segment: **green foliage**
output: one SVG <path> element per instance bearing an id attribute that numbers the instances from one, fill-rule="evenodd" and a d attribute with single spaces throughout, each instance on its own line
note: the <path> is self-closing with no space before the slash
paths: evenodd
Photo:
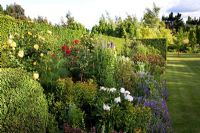
<path id="1" fill-rule="evenodd" d="M 95 49 L 94 56 L 94 70 L 93 70 L 95 74 L 94 74 L 98 84 L 101 86 L 113 87 L 116 84 L 113 76 L 114 74 L 115 58 L 114 50 L 109 48 L 105 48 L 107 47 L 104 43 L 101 47 L 100 45 L 99 48 Z"/>
<path id="2" fill-rule="evenodd" d="M 123 57 L 117 57 L 117 59 L 116 63 L 114 76 L 116 81 L 116 86 L 118 87 L 122 87 L 122 86 L 126 88 L 130 91 L 133 92 L 133 90 L 135 86 L 136 83 L 135 82 L 136 77 L 133 67 L 134 67 L 133 63 L 130 58 L 122 56 Z"/>
<path id="3" fill-rule="evenodd" d="M 89 82 L 80 82 L 74 83 L 71 78 L 64 78 L 66 79 L 61 79 L 57 80 L 51 90 L 46 90 L 49 104 L 49 109 L 51 116 L 55 118 L 58 123 L 58 124 L 62 124 L 66 121 L 71 126 L 75 128 L 76 127 L 82 128 L 83 129 L 85 128 L 84 121 L 85 119 L 84 114 L 89 115 L 91 106 L 94 104 L 94 99 L 96 95 L 96 84 L 93 83 L 88 81 Z M 51 121 L 55 123 L 50 123 L 52 126 L 52 124 L 56 125 L 57 124 L 53 120 Z M 82 113 L 83 110 L 86 113 Z"/>
<path id="4" fill-rule="evenodd" d="M 144 25 L 149 27 L 154 28 L 159 26 L 159 22 L 160 22 L 159 18 L 158 14 L 159 15 L 160 8 L 155 5 L 155 2 L 153 5 L 153 9 L 152 10 L 148 8 L 147 7 L 145 14 L 144 12 L 144 16 L 143 21 Z"/>
<path id="5" fill-rule="evenodd" d="M 78 107 L 82 107 L 83 108 L 85 106 L 92 105 L 94 103 L 94 99 L 96 95 L 96 90 L 97 86 L 96 85 L 92 83 L 82 82 L 78 82 L 74 84 L 72 91 L 73 100 L 74 102 Z"/>
<path id="6" fill-rule="evenodd" d="M 29 75 L 26 71 L 19 69 L 5 68 L 1 68 L 0 71 L 0 105 L 0 132 L 19 132 L 24 133 L 28 132 L 33 133 L 37 132 L 41 133 L 46 131 L 46 128 L 48 120 L 48 107 L 47 102 L 43 93 L 43 89 L 38 82 L 34 81 Z"/>
<path id="7" fill-rule="evenodd" d="M 177 51 L 180 52 L 181 52 L 181 48 L 184 44 L 184 40 L 187 39 L 187 32 L 184 32 L 183 29 L 181 29 L 177 32 L 176 37 L 175 43 L 177 46 Z"/>
<path id="8" fill-rule="evenodd" d="M 97 127 L 97 132 L 111 132 L 115 131 L 120 132 L 118 131 L 129 132 L 133 132 L 138 129 L 145 131 L 150 123 L 152 114 L 150 108 L 147 108 L 133 105 L 131 102 L 126 99 L 125 100 L 126 95 L 122 93 L 117 89 L 114 91 L 115 88 L 109 88 L 101 87 L 97 94 L 95 108 L 93 116 L 95 118 Z M 117 98 L 122 99 L 118 102 L 117 103 L 114 99 Z M 108 106 L 110 107 L 106 109 L 104 106 Z"/>
<path id="9" fill-rule="evenodd" d="M 160 53 L 165 60 L 166 58 L 166 53 L 167 55 L 166 51 L 167 53 L 166 49 L 167 51 L 167 46 L 166 39 L 137 39 L 137 41 L 140 41 L 143 45 L 148 46 L 154 47 L 156 49 L 160 51 Z"/>
<path id="10" fill-rule="evenodd" d="M 69 104 L 68 116 L 67 114 L 68 118 L 67 122 L 74 128 L 78 128 L 85 129 L 84 116 L 84 112 L 80 111 L 82 110 L 80 109 L 74 104 L 70 105 Z"/>
<path id="11" fill-rule="evenodd" d="M 194 50 L 194 48 L 196 44 L 197 40 L 195 30 L 192 30 L 192 28 L 189 32 L 189 36 L 188 37 L 191 48 Z"/>
<path id="12" fill-rule="evenodd" d="M 171 12 L 168 17 L 164 17 L 163 15 L 162 20 L 163 21 L 164 21 L 166 25 L 166 29 L 167 28 L 171 29 L 173 33 L 177 33 L 180 29 L 184 28 L 184 25 L 183 18 L 180 17 L 183 16 L 179 13 L 176 13 L 178 14 L 174 16 L 173 12 Z"/>
<path id="13" fill-rule="evenodd" d="M 13 4 L 12 4 L 6 7 L 5 13 L 8 15 L 9 15 L 17 19 L 26 19 L 25 12 L 23 8 L 19 5 L 15 3 Z"/>

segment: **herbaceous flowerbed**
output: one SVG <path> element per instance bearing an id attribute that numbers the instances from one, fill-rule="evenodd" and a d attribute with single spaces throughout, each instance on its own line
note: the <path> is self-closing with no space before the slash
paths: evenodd
<path id="1" fill-rule="evenodd" d="M 117 43 L 103 41 L 97 37 L 90 34 L 77 36 L 73 36 L 71 32 L 63 32 L 62 29 L 54 30 L 55 27 L 47 28 L 36 28 L 44 26 L 30 22 L 21 22 L 16 26 L 23 26 L 23 28 L 18 28 L 2 32 L 1 45 L 1 51 L 2 67 L 0 70 L 0 93 L 0 97 L 1 101 L 0 105 L 0 132 L 48 132 L 52 133 L 59 132 L 151 132 L 171 132 L 172 130 L 166 101 L 168 97 L 165 81 L 161 80 L 161 76 L 165 70 L 165 60 L 159 50 L 153 47 L 144 45 L 139 42 L 131 41 L 127 44 L 129 47 L 118 49 Z M 39 108 L 41 110 L 35 111 Z"/>

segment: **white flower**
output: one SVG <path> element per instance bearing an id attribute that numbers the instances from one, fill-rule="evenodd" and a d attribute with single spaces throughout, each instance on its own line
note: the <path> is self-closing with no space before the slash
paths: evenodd
<path id="1" fill-rule="evenodd" d="M 116 92 L 116 88 L 111 88 L 107 91 L 112 92 Z"/>
<path id="2" fill-rule="evenodd" d="M 131 102 L 133 101 L 133 97 L 131 95 L 127 95 L 126 94 L 125 99 Z"/>
<path id="3" fill-rule="evenodd" d="M 126 90 L 124 93 L 126 95 L 130 95 L 130 92 Z"/>
<path id="4" fill-rule="evenodd" d="M 36 44 L 33 46 L 35 50 L 38 50 L 39 49 L 39 45 L 37 44 Z"/>
<path id="5" fill-rule="evenodd" d="M 121 88 L 120 91 L 121 93 L 125 93 L 125 89 L 123 88 Z"/>
<path id="6" fill-rule="evenodd" d="M 106 111 L 110 111 L 110 106 L 106 104 L 103 104 L 103 109 Z"/>
<path id="7" fill-rule="evenodd" d="M 106 91 L 107 89 L 105 87 L 101 86 L 100 89 L 101 90 Z"/>
<path id="8" fill-rule="evenodd" d="M 42 53 L 39 55 L 42 57 L 45 55 Z"/>
<path id="9" fill-rule="evenodd" d="M 47 33 L 50 35 L 53 33 L 49 30 L 47 30 Z"/>
<path id="10" fill-rule="evenodd" d="M 21 50 L 18 52 L 18 56 L 21 58 L 25 57 L 24 56 L 24 52 L 25 51 Z"/>
<path id="11" fill-rule="evenodd" d="M 116 103 L 120 103 L 121 102 L 121 98 L 119 97 L 118 97 L 114 99 L 115 104 Z"/>
<path id="12" fill-rule="evenodd" d="M 39 74 L 36 72 L 34 72 L 33 75 L 33 79 L 37 80 L 38 78 L 39 80 Z"/>

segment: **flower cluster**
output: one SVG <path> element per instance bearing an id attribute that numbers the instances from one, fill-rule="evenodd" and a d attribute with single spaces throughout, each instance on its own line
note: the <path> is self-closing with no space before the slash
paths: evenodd
<path id="1" fill-rule="evenodd" d="M 76 53 L 80 52 L 75 48 L 77 44 L 79 44 L 80 41 L 76 39 L 74 41 L 73 39 L 73 44 L 70 46 L 66 45 L 68 44 L 64 44 L 61 46 L 61 50 L 64 52 L 65 52 L 66 55 L 70 55 L 73 51 Z"/>
<path id="2" fill-rule="evenodd" d="M 122 98 L 130 102 L 132 102 L 134 98 L 132 97 L 134 96 L 131 96 L 129 91 L 127 90 L 124 89 L 126 88 L 121 88 L 119 91 L 119 93 L 121 93 L 123 97 Z M 118 92 L 116 88 L 108 88 L 101 86 L 99 90 L 102 91 L 107 92 L 111 94 L 117 92 Z M 121 103 L 122 99 L 121 100 L 120 94 L 119 96 L 114 98 L 114 102 L 117 103 Z M 105 111 L 109 111 L 111 107 L 107 104 L 103 104 L 103 108 Z"/>
<path id="3" fill-rule="evenodd" d="M 102 86 L 101 88 L 100 86 L 100 90 L 110 92 L 116 92 L 116 88 L 106 88 Z"/>
<path id="4" fill-rule="evenodd" d="M 8 41 L 7 39 L 7 43 L 14 51 L 16 47 L 17 46 L 15 40 L 14 42 L 13 37 L 14 36 L 10 35 Z"/>

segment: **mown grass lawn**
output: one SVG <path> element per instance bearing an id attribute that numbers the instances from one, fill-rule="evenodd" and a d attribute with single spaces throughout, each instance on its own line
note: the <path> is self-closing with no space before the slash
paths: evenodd
<path id="1" fill-rule="evenodd" d="M 167 83 L 169 90 L 169 95 L 168 106 L 170 114 L 172 121 L 173 128 L 175 133 L 200 133 L 200 55 L 198 54 L 181 54 L 178 58 L 177 54 L 168 54 L 167 63 L 167 69 L 166 73 Z"/>

